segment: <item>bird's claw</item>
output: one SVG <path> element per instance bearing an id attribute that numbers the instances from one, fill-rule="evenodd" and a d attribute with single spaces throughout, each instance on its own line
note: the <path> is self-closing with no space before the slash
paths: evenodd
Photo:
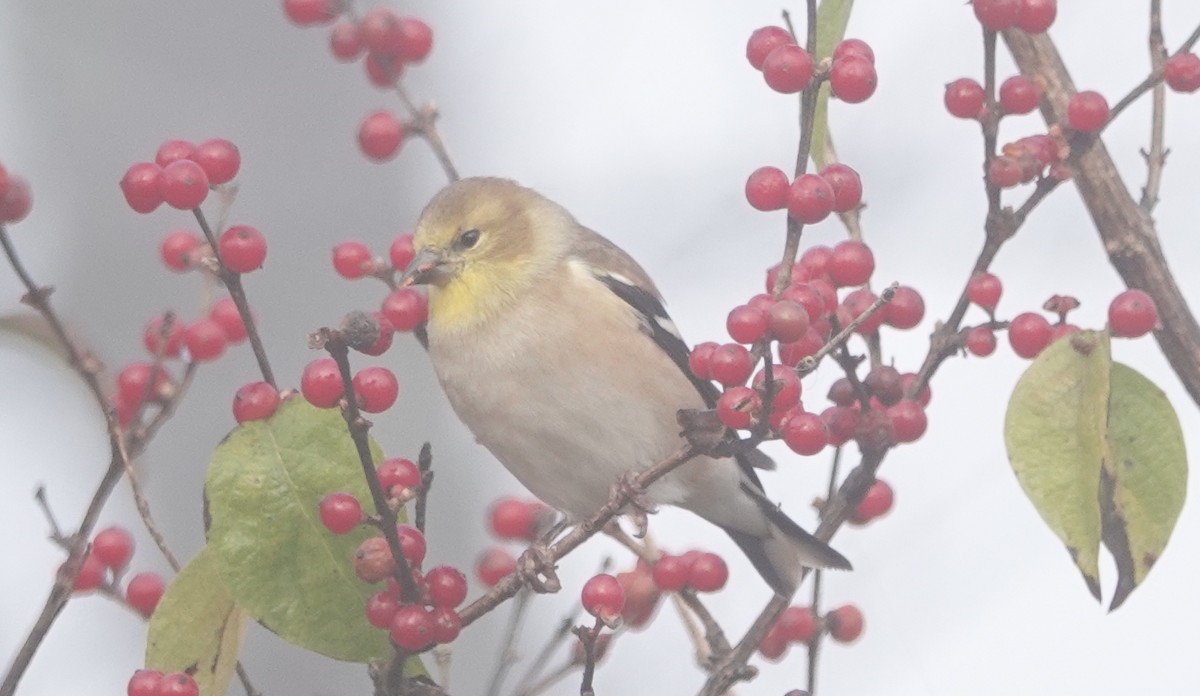
<path id="1" fill-rule="evenodd" d="M 635 472 L 625 472 L 614 485 L 612 494 L 616 497 L 621 497 L 629 501 L 625 513 L 630 519 L 634 526 L 633 537 L 640 539 L 644 538 L 648 530 L 648 514 L 656 512 L 656 508 L 644 501 L 645 489 Z"/>
<path id="2" fill-rule="evenodd" d="M 534 591 L 541 594 L 558 592 L 561 588 L 561 583 L 557 577 L 554 561 L 550 554 L 549 547 L 543 542 L 539 541 L 528 548 L 519 558 L 517 571 L 524 583 Z"/>

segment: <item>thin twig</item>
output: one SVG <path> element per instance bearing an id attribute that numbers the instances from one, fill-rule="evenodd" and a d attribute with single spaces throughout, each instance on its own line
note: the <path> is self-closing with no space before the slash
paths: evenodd
<path id="1" fill-rule="evenodd" d="M 514 692 L 515 696 L 528 696 L 543 687 L 544 680 L 535 683 L 534 680 L 548 663 L 550 658 L 558 647 L 562 645 L 571 632 L 579 616 L 579 609 L 577 604 L 558 624 L 555 630 L 532 661 L 519 680 Z M 556 682 L 569 671 L 555 677 Z"/>
<path id="2" fill-rule="evenodd" d="M 518 592 L 510 610 L 509 618 L 500 642 L 500 648 L 497 663 L 490 680 L 486 692 L 487 696 L 498 696 L 508 673 L 517 661 L 518 655 L 515 645 L 523 619 L 526 615 L 529 602 L 532 595 L 532 590 L 526 586 Z"/>
<path id="3" fill-rule="evenodd" d="M 807 644 L 807 690 L 810 696 L 815 695 L 820 649 L 823 636 L 823 631 L 816 631 Z M 829 480 L 827 489 L 826 500 L 831 499 L 836 494 L 842 447 L 835 448 L 830 470 Z M 814 572 L 814 580 L 811 595 L 810 606 L 814 616 L 819 616 L 821 603 L 823 572 L 819 569 Z"/>
<path id="4" fill-rule="evenodd" d="M 1152 212 L 1157 203 L 1166 159 L 1168 152 L 1164 147 L 1165 117 L 1165 85 L 1160 81 L 1154 85 L 1152 95 L 1151 140 L 1149 151 L 1141 151 L 1147 163 L 1147 179 L 1142 191 L 1140 206 L 1148 212 Z M 1161 74 L 1166 57 L 1161 21 L 1161 0 L 1151 0 L 1150 13 L 1149 48 L 1153 74 Z"/>
<path id="5" fill-rule="evenodd" d="M 575 628 L 574 633 L 580 640 L 583 650 L 583 672 L 581 680 L 580 696 L 595 696 L 593 684 L 596 662 L 596 643 L 604 624 L 598 619 L 592 628 L 581 626 Z"/>
<path id="6" fill-rule="evenodd" d="M 435 473 L 431 470 L 432 464 L 431 445 L 426 441 L 420 450 L 418 458 L 418 469 L 420 476 L 420 482 L 414 509 L 414 526 L 424 534 L 426 525 L 427 498 Z"/>
<path id="7" fill-rule="evenodd" d="M 898 284 L 894 282 L 881 293 L 871 305 L 828 340 L 822 347 L 811 356 L 807 356 L 799 361 L 795 369 L 802 377 L 816 369 L 822 359 L 832 351 L 841 346 L 845 345 L 847 339 L 853 331 L 878 311 L 893 298 Z"/>

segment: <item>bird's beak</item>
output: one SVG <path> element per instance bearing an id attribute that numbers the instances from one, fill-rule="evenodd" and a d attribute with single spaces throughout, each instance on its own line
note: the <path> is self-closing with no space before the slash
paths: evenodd
<path id="1" fill-rule="evenodd" d="M 400 280 L 401 287 L 408 287 L 414 285 L 433 285 L 440 286 L 445 284 L 453 274 L 455 264 L 439 249 L 427 247 L 418 251 L 406 269 Z"/>

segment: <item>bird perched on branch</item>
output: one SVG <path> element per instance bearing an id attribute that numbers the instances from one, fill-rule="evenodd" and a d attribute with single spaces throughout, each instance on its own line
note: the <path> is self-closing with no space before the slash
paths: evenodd
<path id="1" fill-rule="evenodd" d="M 677 423 L 678 410 L 712 408 L 718 395 L 713 383 L 694 378 L 688 367 L 689 350 L 666 313 L 660 295 L 643 269 L 619 247 L 577 222 L 567 210 L 530 189 L 500 178 L 472 178 L 454 182 L 436 195 L 423 212 L 414 235 L 416 255 L 404 275 L 403 283 L 429 285 L 428 350 L 436 373 L 456 413 L 480 442 L 536 496 L 574 519 L 585 519 L 608 502 L 613 485 L 628 471 L 644 469 L 676 452 L 683 443 Z M 753 466 L 773 466 L 766 456 L 751 450 L 730 458 L 695 457 L 647 488 L 644 503 L 676 505 L 691 511 L 728 532 L 776 594 L 792 595 L 803 567 L 850 569 L 847 559 L 802 529 L 766 498 Z"/>

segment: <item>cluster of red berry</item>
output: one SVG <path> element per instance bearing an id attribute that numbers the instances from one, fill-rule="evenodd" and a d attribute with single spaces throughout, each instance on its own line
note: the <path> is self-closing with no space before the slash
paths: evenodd
<path id="1" fill-rule="evenodd" d="M 527 544 L 532 543 L 553 524 L 556 513 L 538 500 L 502 497 L 491 504 L 487 512 L 487 526 L 492 535 L 500 540 Z M 492 546 L 482 552 L 477 558 L 475 566 L 476 576 L 486 587 L 492 587 L 516 569 L 516 557 L 502 546 Z"/>
<path id="2" fill-rule="evenodd" d="M 758 647 L 759 653 L 771 661 L 778 661 L 782 659 L 791 645 L 799 643 L 809 643 L 822 633 L 826 633 L 837 642 L 846 643 L 854 641 L 861 635 L 864 625 L 864 618 L 860 609 L 855 605 L 847 604 L 834 609 L 818 619 L 811 607 L 799 606 L 792 606 L 785 609 L 763 638 Z"/>
<path id="3" fill-rule="evenodd" d="M 424 21 L 410 17 L 401 17 L 387 7 L 372 8 L 360 18 L 353 16 L 348 4 L 332 0 L 283 0 L 284 11 L 291 21 L 300 26 L 315 26 L 328 24 L 338 19 L 329 34 L 330 50 L 336 59 L 343 62 L 353 62 L 365 56 L 363 63 L 369 82 L 381 89 L 393 88 L 402 76 L 405 66 L 421 62 L 431 53 L 433 37 L 432 30 Z M 361 123 L 358 135 L 359 148 L 370 159 L 380 162 L 392 159 L 403 143 L 409 127 L 389 110 L 378 110 L 368 115 Z"/>
<path id="4" fill-rule="evenodd" d="M 119 592 L 120 581 L 133 555 L 135 546 L 133 536 L 125 529 L 114 525 L 99 532 L 93 538 L 91 546 L 82 563 L 73 588 L 75 592 L 87 592 L 107 586 Z M 156 573 L 147 571 L 135 574 L 126 585 L 124 597 L 126 603 L 147 618 L 152 614 L 165 590 L 164 580 Z"/>
<path id="5" fill-rule="evenodd" d="M 797 44 L 795 39 L 787 29 L 777 26 L 765 26 L 754 31 L 747 42 L 746 56 L 752 67 L 762 72 L 764 80 L 771 89 L 784 94 L 797 93 L 809 87 L 815 79 L 819 81 L 828 80 L 831 94 L 848 103 L 859 103 L 869 98 L 876 91 L 877 75 L 874 65 L 874 54 L 868 45 L 857 39 L 846 39 L 836 47 L 828 60 L 815 64 L 808 52 Z"/>
<path id="6" fill-rule="evenodd" d="M 29 213 L 32 206 L 32 198 L 30 186 L 23 177 L 9 173 L 0 162 L 0 225 L 21 222 Z"/>
<path id="7" fill-rule="evenodd" d="M 348 241 L 336 245 L 333 250 L 333 266 L 338 275 L 351 281 L 371 276 L 382 281 L 391 289 L 383 301 L 379 312 L 374 313 L 375 319 L 388 323 L 395 331 L 410 332 L 427 319 L 427 297 L 421 289 L 410 287 L 395 288 L 395 275 L 403 273 L 414 257 L 415 253 L 412 234 L 404 233 L 397 236 L 389 247 L 387 259 L 374 256 L 367 245 L 357 241 Z"/>

